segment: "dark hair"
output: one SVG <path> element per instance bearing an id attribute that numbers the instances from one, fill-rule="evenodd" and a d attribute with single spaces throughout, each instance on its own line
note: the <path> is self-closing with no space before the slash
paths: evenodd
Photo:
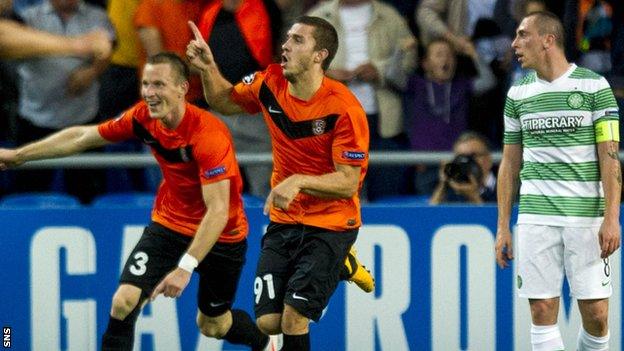
<path id="1" fill-rule="evenodd" d="M 478 141 L 483 144 L 488 151 L 492 150 L 491 149 L 489 140 L 482 134 L 478 132 L 469 130 L 469 131 L 462 132 L 459 136 L 455 141 L 453 145 L 453 148 L 462 143 L 474 140 Z"/>
<path id="2" fill-rule="evenodd" d="M 149 57 L 146 62 L 148 64 L 169 64 L 172 69 L 176 74 L 178 79 L 178 83 L 188 81 L 190 74 L 188 66 L 179 56 L 172 52 L 162 52 Z"/>
<path id="3" fill-rule="evenodd" d="M 301 16 L 296 19 L 294 23 L 297 23 L 307 25 L 314 27 L 312 35 L 315 40 L 315 50 L 320 50 L 325 49 L 329 52 L 327 58 L 323 61 L 322 66 L 323 70 L 327 70 L 331 62 L 335 56 L 338 48 L 338 37 L 335 27 L 327 21 L 319 17 L 307 16 Z"/>
<path id="4" fill-rule="evenodd" d="M 539 34 L 541 35 L 548 34 L 552 34 L 555 38 L 555 42 L 558 47 L 562 49 L 564 48 L 564 40 L 565 42 L 563 24 L 557 15 L 549 11 L 536 11 L 538 12 L 533 12 L 525 16 L 525 18 L 532 17 L 536 17 L 535 23 Z"/>

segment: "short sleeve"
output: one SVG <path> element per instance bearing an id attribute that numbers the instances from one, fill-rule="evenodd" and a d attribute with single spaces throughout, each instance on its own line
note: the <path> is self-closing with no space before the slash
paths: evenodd
<path id="1" fill-rule="evenodd" d="M 197 142 L 193 147 L 193 154 L 198 166 L 200 178 L 202 185 L 214 183 L 224 179 L 232 178 L 239 172 L 234 152 L 233 144 L 230 136 L 222 131 L 218 130 L 213 130 L 200 133 L 199 137 L 196 138 Z"/>
<path id="2" fill-rule="evenodd" d="M 256 72 L 244 77 L 241 82 L 237 83 L 234 87 L 230 95 L 233 101 L 240 106 L 246 111 L 252 115 L 261 111 L 261 105 L 259 99 L 259 92 L 265 76 L 265 72 Z"/>
<path id="3" fill-rule="evenodd" d="M 103 138 L 111 142 L 117 142 L 130 139 L 134 137 L 132 122 L 133 117 L 137 112 L 139 105 L 136 105 L 131 108 L 123 112 L 116 117 L 103 122 L 98 125 L 98 132 Z"/>
<path id="4" fill-rule="evenodd" d="M 592 120 L 594 123 L 599 120 L 619 120 L 619 112 L 618 105 L 611 88 L 605 77 L 601 77 L 597 82 L 597 90 L 594 94 L 592 113 Z"/>
<path id="5" fill-rule="evenodd" d="M 346 164 L 356 166 L 362 166 L 366 165 L 368 161 L 369 141 L 369 131 L 365 113 L 362 108 L 358 106 L 349 108 L 345 114 L 339 118 L 336 123 L 332 148 L 332 156 L 335 163 L 342 164 Z"/>
<path id="6" fill-rule="evenodd" d="M 515 102 L 513 98 L 508 94 L 505 102 L 504 109 L 504 131 L 503 144 L 520 144 L 522 140 L 521 135 L 521 125 L 519 116 L 515 107 Z"/>

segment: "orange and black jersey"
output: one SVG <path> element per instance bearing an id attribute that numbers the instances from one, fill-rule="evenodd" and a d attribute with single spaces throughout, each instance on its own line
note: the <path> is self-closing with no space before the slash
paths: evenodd
<path id="1" fill-rule="evenodd" d="M 241 194 L 242 190 L 242 181 L 231 136 L 223 122 L 208 112 L 188 103 L 183 117 L 178 127 L 173 130 L 166 128 L 160 121 L 150 118 L 147 105 L 141 101 L 116 118 L 102 123 L 98 127 L 99 135 L 112 142 L 116 142 L 136 137 L 149 146 L 162 171 L 163 179 L 158 190 L 152 214 L 152 220 L 168 228 L 193 237 L 206 211 L 206 207 L 203 200 L 201 186 L 225 179 L 230 179 L 229 218 L 225 228 L 218 241 L 223 242 L 238 242 L 246 237 L 248 230 L 248 223 L 243 210 Z"/>
<path id="2" fill-rule="evenodd" d="M 234 87 L 231 96 L 234 101 L 250 113 L 262 112 L 269 129 L 272 141 L 274 169 L 271 182 L 274 187 L 292 174 L 320 175 L 335 172 L 335 163 L 361 167 L 359 188 L 361 188 L 368 164 L 369 131 L 365 113 L 355 96 L 342 84 L 325 76 L 321 87 L 310 100 L 304 101 L 289 94 L 287 82 L 279 65 L 273 64 L 265 70 L 246 77 Z M 328 199 L 299 193 L 286 212 L 272 207 L 270 215 L 272 221 L 282 223 L 300 223 L 337 231 L 355 228 L 361 225 L 359 194 L 347 199 Z"/>

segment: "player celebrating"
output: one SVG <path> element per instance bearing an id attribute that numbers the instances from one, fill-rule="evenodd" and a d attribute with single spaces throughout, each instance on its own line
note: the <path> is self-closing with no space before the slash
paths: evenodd
<path id="1" fill-rule="evenodd" d="M 151 294 L 152 299 L 161 293 L 168 297 L 179 297 L 189 282 L 193 271 L 197 271 L 200 277 L 199 282 L 197 324 L 203 335 L 227 340 L 232 343 L 250 346 L 252 350 L 262 350 L 269 345 L 269 337 L 261 333 L 245 311 L 231 309 L 247 249 L 248 224 L 242 206 L 242 183 L 231 137 L 225 125 L 213 115 L 185 101 L 188 84 L 189 69 L 179 57 L 172 53 L 160 53 L 149 58 L 143 71 L 141 90 L 143 100 L 116 118 L 98 125 L 67 128 L 41 140 L 14 150 L 0 149 L 0 169 L 15 166 L 31 160 L 68 156 L 85 150 L 136 137 L 149 146 L 162 171 L 164 180 L 159 188 L 152 213 L 152 219 L 125 264 L 118 288 L 113 297 L 109 323 L 102 339 L 102 350 L 133 350 L 135 323 L 142 307 Z"/>
<path id="2" fill-rule="evenodd" d="M 283 350 L 305 351 L 310 349 L 308 324 L 310 319 L 317 321 L 337 286 L 350 247 L 355 241 L 361 221 L 358 193 L 367 169 L 369 132 L 364 111 L 358 101 L 344 85 L 325 77 L 324 73 L 336 52 L 338 44 L 337 34 L 332 25 L 320 18 L 303 16 L 297 19 L 289 31 L 286 42 L 282 45 L 282 63 L 270 65 L 266 70 L 250 75 L 234 87 L 221 75 L 208 46 L 194 24 L 190 23 L 196 38 L 188 44 L 187 59 L 201 72 L 205 96 L 210 106 L 222 114 L 262 112 L 272 140 L 274 168 L 272 180 L 272 189 L 265 203 L 265 213 L 270 213 L 271 222 L 264 237 L 256 274 L 256 313 L 258 327 L 267 334 L 283 333 Z M 367 278 L 359 281 L 369 292 L 373 287 L 373 280 L 355 259 L 353 271 Z"/>

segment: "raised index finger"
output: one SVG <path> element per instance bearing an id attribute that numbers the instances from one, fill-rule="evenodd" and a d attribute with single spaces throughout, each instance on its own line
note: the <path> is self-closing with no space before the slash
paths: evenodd
<path id="1" fill-rule="evenodd" d="M 192 31 L 194 35 L 195 39 L 201 42 L 205 42 L 205 40 L 203 38 L 201 33 L 198 28 L 193 21 L 188 21 L 188 24 Z"/>

